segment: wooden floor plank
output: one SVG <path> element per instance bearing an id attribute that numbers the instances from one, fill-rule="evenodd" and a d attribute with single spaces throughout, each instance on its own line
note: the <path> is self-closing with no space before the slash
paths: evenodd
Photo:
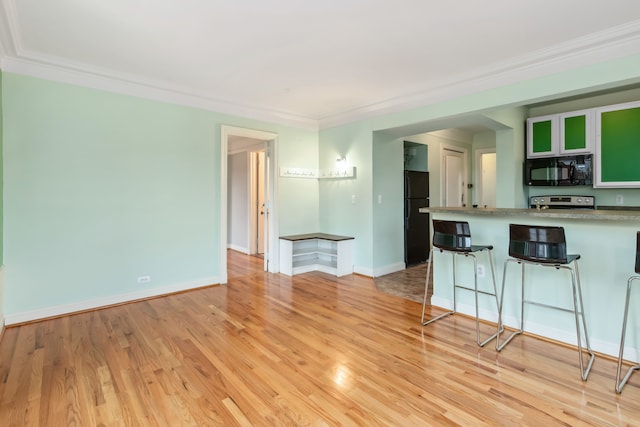
<path id="1" fill-rule="evenodd" d="M 370 278 L 354 275 L 338 278 L 317 271 L 292 277 L 262 272 L 262 259 L 229 252 L 228 284 L 5 329 L 0 348 L 0 418 L 2 426 L 116 425 L 313 426 L 564 425 L 640 425 L 640 374 L 631 378 L 621 395 L 614 393 L 615 360 L 598 357 L 587 382 L 580 380 L 576 349 L 521 335 L 500 354 L 490 345 L 480 349 L 475 343 L 475 321 L 459 314 L 423 328 L 420 323 L 421 303 L 382 293 Z"/>

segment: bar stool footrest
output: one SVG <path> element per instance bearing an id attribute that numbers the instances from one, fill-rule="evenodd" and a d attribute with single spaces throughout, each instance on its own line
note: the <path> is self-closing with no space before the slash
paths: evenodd
<path id="1" fill-rule="evenodd" d="M 582 381 L 586 381 L 592 367 L 593 363 L 595 359 L 595 354 L 589 349 L 585 348 L 585 349 L 588 353 L 590 356 L 589 361 L 586 368 L 582 373 Z M 583 354 L 581 352 L 580 357 L 582 358 Z"/>
<path id="2" fill-rule="evenodd" d="M 445 317 L 457 313 L 454 311 L 448 311 L 446 312 L 441 314 L 425 322 L 423 317 L 422 325 L 425 326 L 436 321 L 441 319 Z"/>
<path id="3" fill-rule="evenodd" d="M 618 383 L 616 385 L 616 391 L 617 393 L 621 393 L 622 389 L 629 379 L 634 371 L 639 370 L 640 370 L 640 364 L 633 366 L 629 368 L 622 380 Z"/>

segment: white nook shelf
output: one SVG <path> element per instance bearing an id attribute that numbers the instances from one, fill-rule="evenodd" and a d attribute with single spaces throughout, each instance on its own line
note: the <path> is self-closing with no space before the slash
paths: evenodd
<path id="1" fill-rule="evenodd" d="M 353 273 L 352 248 L 353 237 L 343 236 L 321 233 L 313 233 L 304 235 L 280 236 L 280 273 L 290 276 L 311 271 L 321 271 L 338 276 L 338 277 Z"/>

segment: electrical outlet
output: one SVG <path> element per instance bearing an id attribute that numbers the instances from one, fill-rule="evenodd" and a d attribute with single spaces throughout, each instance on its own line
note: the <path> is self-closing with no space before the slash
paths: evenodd
<path id="1" fill-rule="evenodd" d="M 149 283 L 151 280 L 150 276 L 141 276 L 137 278 L 137 282 L 138 284 L 142 284 Z"/>
<path id="2" fill-rule="evenodd" d="M 479 265 L 477 265 L 477 276 L 481 278 L 485 276 L 485 266 L 481 264 Z"/>
<path id="3" fill-rule="evenodd" d="M 617 194 L 615 200 L 616 205 L 623 205 L 624 203 L 624 199 L 623 195 Z"/>

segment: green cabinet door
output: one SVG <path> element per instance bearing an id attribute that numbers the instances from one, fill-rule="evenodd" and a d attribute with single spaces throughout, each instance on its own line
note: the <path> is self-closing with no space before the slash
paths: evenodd
<path id="1" fill-rule="evenodd" d="M 558 115 L 545 116 L 532 118 L 527 119 L 527 158 L 542 157 L 547 157 L 557 155 L 559 144 Z"/>
<path id="2" fill-rule="evenodd" d="M 594 186 L 599 187 L 622 188 L 640 188 L 640 102 L 628 103 L 605 107 L 597 110 L 596 138 L 596 173 Z"/>
<path id="3" fill-rule="evenodd" d="M 593 109 L 560 114 L 559 122 L 560 124 L 560 134 L 559 155 L 584 154 L 593 152 L 593 144 L 595 137 L 593 122 L 594 113 Z"/>

